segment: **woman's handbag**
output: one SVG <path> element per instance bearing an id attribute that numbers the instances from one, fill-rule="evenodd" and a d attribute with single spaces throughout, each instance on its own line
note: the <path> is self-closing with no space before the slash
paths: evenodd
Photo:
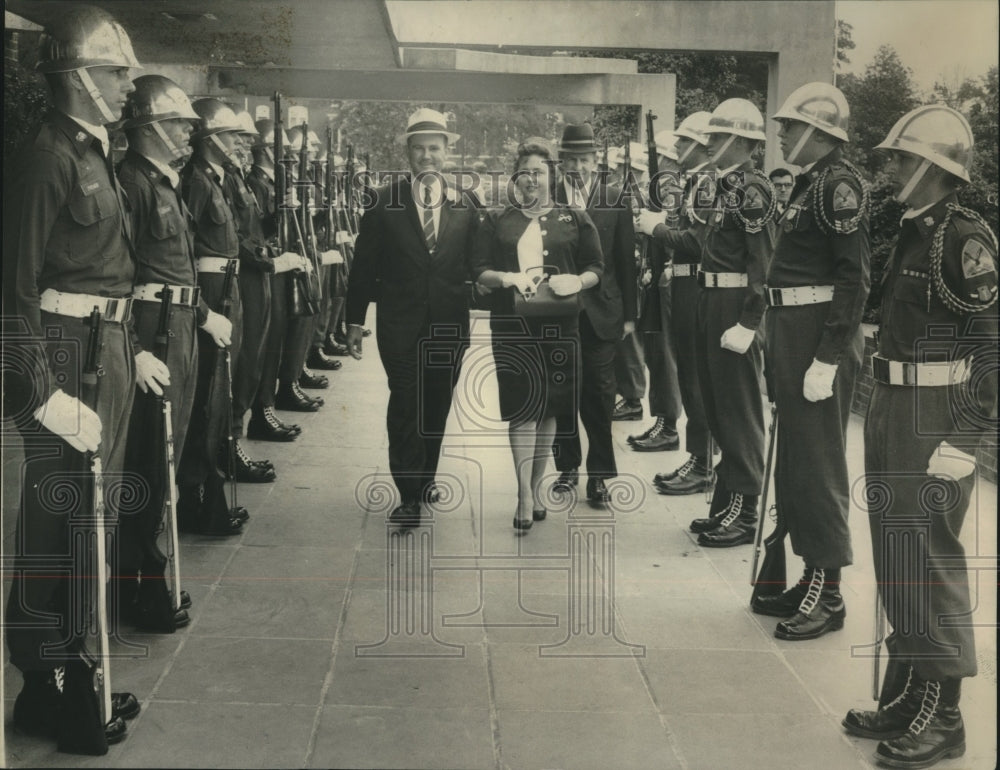
<path id="1" fill-rule="evenodd" d="M 530 299 L 525 299 L 521 292 L 514 290 L 514 314 L 524 317 L 537 317 L 558 318 L 576 315 L 580 312 L 579 297 L 578 293 L 566 296 L 560 296 L 555 294 L 548 281 L 548 275 L 553 273 L 558 274 L 559 268 L 550 264 L 537 267 L 529 268 L 526 272 L 538 271 L 538 275 L 532 277 L 535 287 L 535 292 Z"/>

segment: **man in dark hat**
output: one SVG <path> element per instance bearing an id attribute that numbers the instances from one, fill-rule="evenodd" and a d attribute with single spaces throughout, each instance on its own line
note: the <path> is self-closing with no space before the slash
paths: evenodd
<path id="1" fill-rule="evenodd" d="M 634 330 L 636 318 L 636 268 L 634 256 L 634 232 L 631 214 L 621 201 L 619 191 L 609 187 L 597 173 L 596 147 L 592 127 L 588 124 L 566 126 L 559 147 L 562 176 L 556 191 L 557 201 L 586 211 L 598 229 L 604 258 L 604 272 L 600 285 L 581 292 L 580 334 L 582 358 L 581 388 L 578 401 L 581 420 L 587 433 L 589 445 L 586 464 L 588 475 L 587 498 L 593 505 L 606 505 L 609 497 L 604 481 L 617 475 L 611 430 L 616 384 L 614 363 L 616 343 Z M 552 488 L 566 493 L 578 483 L 579 467 L 583 459 L 576 416 L 557 419 L 557 435 L 553 448 L 556 466 L 561 474 Z"/>

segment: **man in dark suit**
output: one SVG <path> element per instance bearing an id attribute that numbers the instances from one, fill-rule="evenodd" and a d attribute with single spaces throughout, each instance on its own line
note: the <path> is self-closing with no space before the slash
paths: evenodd
<path id="1" fill-rule="evenodd" d="M 560 145 L 560 164 L 564 175 L 556 190 L 556 201 L 585 209 L 597 227 L 604 257 L 604 273 L 599 285 L 581 293 L 580 333 L 582 360 L 582 378 L 580 394 L 580 417 L 588 436 L 589 447 L 586 462 L 588 475 L 587 498 L 592 504 L 603 505 L 610 499 L 604 481 L 617 475 L 611 430 L 616 384 L 614 363 L 616 343 L 635 329 L 637 306 L 633 224 L 631 214 L 616 188 L 611 188 L 596 172 L 596 148 L 592 126 L 588 125 L 566 125 Z M 560 476 L 552 488 L 556 491 L 567 492 L 578 483 L 578 469 L 582 460 L 582 451 L 575 417 L 557 419 L 557 435 L 553 449 Z"/>
<path id="2" fill-rule="evenodd" d="M 448 188 L 441 173 L 449 146 L 460 138 L 447 130 L 445 117 L 437 111 L 421 108 L 411 115 L 404 135 L 411 174 L 377 189 L 374 203 L 362 219 L 349 281 L 346 306 L 347 344 L 352 357 L 361 359 L 364 322 L 369 302 L 376 301 L 378 310 L 376 339 L 390 390 L 387 418 L 390 468 L 402 502 L 391 514 L 390 521 L 406 526 L 419 524 L 421 502 L 435 503 L 439 497 L 434 482 L 444 430 L 469 331 L 469 293 L 466 286 L 476 227 L 479 221 L 479 203 L 468 193 Z"/>

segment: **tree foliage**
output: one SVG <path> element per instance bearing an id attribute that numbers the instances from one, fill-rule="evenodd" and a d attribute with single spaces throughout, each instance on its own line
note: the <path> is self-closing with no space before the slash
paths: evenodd
<path id="1" fill-rule="evenodd" d="M 50 107 L 48 91 L 41 77 L 16 59 L 16 38 L 8 37 L 6 42 L 14 48 L 15 54 L 6 58 L 4 72 L 4 159 L 5 165 L 27 136 L 40 122 Z M 17 35 L 16 31 L 7 35 Z"/>
<path id="2" fill-rule="evenodd" d="M 853 25 L 843 20 L 837 19 L 836 44 L 835 67 L 838 73 L 841 72 L 846 65 L 852 63 L 847 53 L 854 49 L 856 45 L 853 40 Z"/>

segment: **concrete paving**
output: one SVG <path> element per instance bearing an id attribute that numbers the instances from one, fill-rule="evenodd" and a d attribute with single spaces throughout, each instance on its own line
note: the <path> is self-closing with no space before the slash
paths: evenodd
<path id="1" fill-rule="evenodd" d="M 844 735 L 839 722 L 849 707 L 872 707 L 870 646 L 873 628 L 873 581 L 867 519 L 857 492 L 851 517 L 856 563 L 843 574 L 848 616 L 845 628 L 813 642 L 789 643 L 773 639 L 774 621 L 748 611 L 751 548 L 700 549 L 686 524 L 707 509 L 703 494 L 675 499 L 655 494 L 648 482 L 653 473 L 680 465 L 685 453 L 632 453 L 624 440 L 647 422 L 614 424 L 621 475 L 612 486 L 612 514 L 592 510 L 584 500 L 551 499 L 548 518 L 519 539 L 510 525 L 516 504 L 512 461 L 499 412 L 484 319 L 477 319 L 477 340 L 466 359 L 439 471 L 445 494 L 420 527 L 403 534 L 385 522 L 395 494 L 387 470 L 384 418 L 387 393 L 373 338 L 366 340 L 365 358 L 333 374 L 326 407 L 316 415 L 294 415 L 304 433 L 294 444 L 247 443 L 252 455 L 272 458 L 280 477 L 274 485 L 240 486 L 240 500 L 253 515 L 239 539 L 182 538 L 186 589 L 193 595 L 192 623 L 172 636 L 142 636 L 123 628 L 115 687 L 134 691 L 144 704 L 125 741 L 100 759 L 57 754 L 53 744 L 17 734 L 8 722 L 21 675 L 5 666 L 6 762 L 13 767 L 295 767 L 600 769 L 617 768 L 822 768 L 871 768 L 875 743 Z M 982 481 L 962 539 L 979 567 L 972 582 L 981 674 L 965 684 L 962 707 L 969 737 L 966 756 L 938 765 L 946 770 L 996 767 L 996 487 Z M 9 448 L 5 456 L 4 513 L 15 511 L 17 454 Z M 852 477 L 862 480 L 860 418 L 850 424 Z M 4 520 L 5 554 L 9 547 L 13 515 Z M 789 553 L 790 578 L 802 565 Z"/>

